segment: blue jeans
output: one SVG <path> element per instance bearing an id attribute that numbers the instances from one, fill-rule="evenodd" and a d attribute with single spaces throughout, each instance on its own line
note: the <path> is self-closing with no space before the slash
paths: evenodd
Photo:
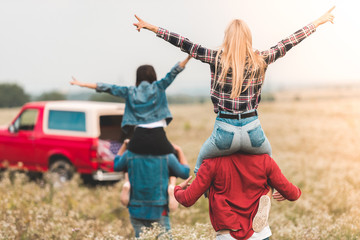
<path id="1" fill-rule="evenodd" d="M 167 232 L 171 230 L 169 216 L 161 216 L 161 218 L 157 220 L 153 220 L 139 219 L 134 218 L 130 216 L 130 220 L 135 232 L 135 237 L 138 238 L 140 237 L 140 233 L 142 232 L 142 227 L 151 228 L 153 223 L 157 222 L 160 226 L 164 228 L 165 231 L 163 232 Z"/>
<path id="2" fill-rule="evenodd" d="M 252 154 L 267 154 L 271 155 L 271 146 L 263 131 L 257 116 L 247 118 L 238 120 L 236 119 L 229 119 L 217 117 L 215 123 L 212 135 L 206 140 L 201 149 L 198 156 L 194 172 L 197 173 L 203 160 L 209 158 L 227 155 L 230 155 L 237 152 L 242 152 Z"/>

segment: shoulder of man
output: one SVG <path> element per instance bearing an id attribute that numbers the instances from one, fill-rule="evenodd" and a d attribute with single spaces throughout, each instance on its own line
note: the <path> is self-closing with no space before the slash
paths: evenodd
<path id="1" fill-rule="evenodd" d="M 272 158 L 267 154 L 254 154 L 238 153 L 234 153 L 234 154 L 223 156 L 212 158 L 207 160 L 213 161 L 231 164 L 233 163 L 238 164 L 256 164 L 254 165 L 263 164 L 267 164 L 271 162 Z"/>

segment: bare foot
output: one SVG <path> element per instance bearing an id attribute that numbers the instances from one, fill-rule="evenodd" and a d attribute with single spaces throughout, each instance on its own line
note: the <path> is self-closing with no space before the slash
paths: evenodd
<path id="1" fill-rule="evenodd" d="M 174 193 L 174 191 L 175 185 L 169 184 L 168 188 L 169 202 L 169 209 L 170 211 L 174 211 L 178 208 L 179 204 L 175 198 Z"/>
<path id="2" fill-rule="evenodd" d="M 123 186 L 120 194 L 120 200 L 122 204 L 126 207 L 128 206 L 130 198 L 130 187 L 131 189 L 130 182 L 128 181 L 126 181 Z"/>

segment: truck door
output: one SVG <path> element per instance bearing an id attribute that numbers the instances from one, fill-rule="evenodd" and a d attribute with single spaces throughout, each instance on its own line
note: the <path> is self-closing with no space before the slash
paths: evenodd
<path id="1" fill-rule="evenodd" d="M 17 166 L 27 168 L 35 162 L 34 155 L 35 157 L 35 127 L 38 119 L 39 113 L 39 109 L 25 109 L 19 116 L 15 121 L 13 125 L 14 127 L 14 131 L 9 137 L 7 145 L 7 154 L 6 158 L 11 166 Z"/>

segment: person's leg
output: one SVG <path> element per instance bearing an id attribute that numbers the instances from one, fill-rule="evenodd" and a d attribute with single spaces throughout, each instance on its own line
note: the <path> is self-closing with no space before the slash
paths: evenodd
<path id="1" fill-rule="evenodd" d="M 265 134 L 261 126 L 259 119 L 256 118 L 255 120 L 248 123 L 242 127 L 241 138 L 241 146 L 240 151 L 253 154 L 267 154 L 271 156 L 272 151 L 270 143 L 265 135 Z"/>
<path id="2" fill-rule="evenodd" d="M 267 154 L 271 155 L 271 146 L 261 126 L 260 122 L 257 117 L 255 120 L 247 123 L 243 126 L 241 134 L 242 141 L 240 151 L 255 154 Z M 270 185 L 270 189 L 267 194 L 261 197 L 259 204 L 258 211 L 253 220 L 253 231 L 257 232 L 261 231 L 267 224 L 270 209 L 271 205 L 271 201 L 273 190 Z"/>
<path id="3" fill-rule="evenodd" d="M 128 173 L 125 173 L 125 183 L 123 185 L 120 195 L 120 200 L 122 204 L 126 207 L 127 207 L 130 199 L 130 190 L 131 188 L 128 176 Z"/>
<path id="4" fill-rule="evenodd" d="M 135 237 L 138 238 L 140 237 L 140 233 L 142 232 L 142 228 L 147 227 L 149 227 L 149 221 L 147 220 L 137 219 L 130 216 L 130 221 L 132 225 L 135 232 Z"/>
<path id="5" fill-rule="evenodd" d="M 216 147 L 214 143 L 212 141 L 212 137 L 210 136 L 204 143 L 201 148 L 199 153 L 198 156 L 194 170 L 194 172 L 196 175 L 204 159 L 209 158 L 212 154 L 213 152 L 215 155 L 216 151 Z"/>
<path id="6" fill-rule="evenodd" d="M 169 179 L 168 191 L 169 203 L 169 207 L 170 211 L 174 211 L 178 208 L 179 204 L 177 200 L 175 198 L 174 193 L 174 189 L 176 185 L 176 177 L 171 176 Z"/>
<path id="7" fill-rule="evenodd" d="M 239 147 L 237 143 L 234 143 L 234 139 L 237 139 L 240 135 L 239 127 L 226 123 L 216 120 L 212 134 L 205 142 L 202 146 L 199 153 L 194 171 L 196 174 L 203 160 L 209 158 L 228 155 L 237 152 Z"/>
<path id="8" fill-rule="evenodd" d="M 160 226 L 164 228 L 166 235 L 167 236 L 163 238 L 166 239 L 172 239 L 172 236 L 170 230 L 171 230 L 170 219 L 168 215 L 164 216 L 161 216 L 160 220 L 158 221 L 159 225 Z M 160 236 L 163 234 L 160 234 L 159 237 L 159 239 L 164 239 Z"/>
<path id="9" fill-rule="evenodd" d="M 170 219 L 168 215 L 164 216 L 161 216 L 160 220 L 159 221 L 159 225 L 160 225 L 165 228 L 166 232 L 170 231 L 171 229 Z"/>
<path id="10" fill-rule="evenodd" d="M 147 146 L 149 150 L 149 154 L 158 155 L 163 155 L 173 153 L 175 153 L 175 150 L 173 146 L 168 139 L 165 132 L 163 127 L 157 127 L 159 128 L 148 129 L 148 137 Z"/>
<path id="11" fill-rule="evenodd" d="M 156 128 L 146 128 L 136 127 L 134 134 L 129 143 L 128 148 L 131 151 L 138 154 L 164 155 L 166 154 L 175 153 L 175 151 L 172 145 L 167 138 L 165 131 L 162 127 Z"/>
<path id="12" fill-rule="evenodd" d="M 168 215 L 166 216 L 161 216 L 161 218 L 157 220 L 152 220 L 138 219 L 131 217 L 130 216 L 130 220 L 135 232 L 135 237 L 138 238 L 139 238 L 142 231 L 147 229 L 152 228 L 154 223 L 158 223 L 159 227 L 164 229 L 163 230 L 159 235 L 158 238 L 161 239 L 161 235 L 165 233 L 166 233 L 170 234 L 165 236 L 166 239 L 171 239 L 171 233 L 168 233 L 171 230 L 170 220 Z"/>
<path id="13" fill-rule="evenodd" d="M 264 195 L 260 197 L 258 209 L 256 214 L 253 220 L 252 227 L 255 233 L 256 232 L 261 232 L 268 224 L 268 219 L 270 211 L 271 205 L 271 199 L 268 195 Z"/>

